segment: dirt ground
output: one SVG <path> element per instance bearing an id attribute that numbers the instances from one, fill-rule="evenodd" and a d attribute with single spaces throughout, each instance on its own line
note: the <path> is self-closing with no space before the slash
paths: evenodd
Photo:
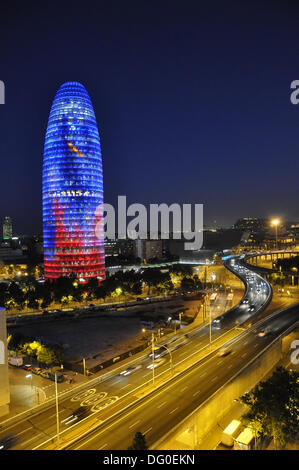
<path id="1" fill-rule="evenodd" d="M 190 313 L 194 312 L 199 302 L 197 301 L 186 302 L 179 300 L 166 302 L 155 303 L 119 311 L 106 313 L 93 313 L 87 318 L 82 317 L 57 320 L 46 322 L 26 324 L 18 327 L 8 327 L 9 333 L 20 332 L 24 335 L 60 343 L 64 348 L 66 361 L 74 361 L 84 358 L 88 359 L 97 354 L 97 362 L 100 362 L 108 357 L 113 350 L 113 355 L 118 354 L 128 349 L 128 345 L 133 346 L 139 345 L 144 335 L 140 321 L 144 319 L 162 317 L 166 318 L 171 314 L 188 309 Z M 91 360 L 87 365 L 91 366 Z"/>

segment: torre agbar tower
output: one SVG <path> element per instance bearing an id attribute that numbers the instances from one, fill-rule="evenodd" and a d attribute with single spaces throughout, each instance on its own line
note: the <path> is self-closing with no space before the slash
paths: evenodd
<path id="1" fill-rule="evenodd" d="M 103 185 L 101 152 L 99 135 L 95 116 L 90 98 L 84 86 L 77 82 L 67 82 L 60 87 L 53 102 L 48 123 L 44 148 L 43 171 L 43 216 L 44 270 L 46 279 L 52 279 L 72 274 L 76 275 L 79 282 L 85 283 L 91 278 L 97 278 L 103 281 L 105 277 L 104 240 L 102 223 Z"/>

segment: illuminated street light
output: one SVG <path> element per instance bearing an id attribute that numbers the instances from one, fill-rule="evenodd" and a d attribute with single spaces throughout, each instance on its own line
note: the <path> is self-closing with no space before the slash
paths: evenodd
<path id="1" fill-rule="evenodd" d="M 33 378 L 32 374 L 27 374 L 25 377 L 26 379 L 29 378 L 31 379 L 31 392 L 33 389 Z"/>
<path id="2" fill-rule="evenodd" d="M 278 233 L 277 233 L 279 222 L 280 224 L 280 220 L 278 219 L 274 219 L 271 221 L 271 225 L 275 227 L 276 239 L 276 251 L 278 248 Z"/>

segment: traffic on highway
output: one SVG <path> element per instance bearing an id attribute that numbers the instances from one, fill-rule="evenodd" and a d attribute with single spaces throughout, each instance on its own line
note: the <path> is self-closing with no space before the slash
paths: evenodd
<path id="1" fill-rule="evenodd" d="M 244 266 L 241 258 L 233 257 L 226 262 L 227 268 L 236 274 L 245 284 L 245 294 L 238 305 L 213 320 L 211 314 L 209 322 L 186 333 L 182 332 L 158 342 L 148 351 L 101 375 L 73 392 L 59 398 L 59 427 L 54 402 L 47 406 L 40 408 L 34 415 L 0 430 L 0 442 L 5 442 L 8 436 L 13 436 L 11 449 L 40 449 L 53 448 L 53 438 L 55 448 L 88 449 L 126 449 L 136 431 L 140 431 L 147 436 L 149 444 L 155 443 L 168 430 L 184 416 L 195 408 L 225 382 L 277 336 L 298 319 L 298 306 L 291 307 L 283 316 L 279 314 L 257 323 L 257 328 L 244 329 L 241 325 L 248 320 L 257 321 L 257 315 L 265 309 L 271 299 L 272 291 L 270 285 L 260 276 Z M 70 429 L 78 431 L 68 436 Z M 161 411 L 165 419 L 161 422 Z M 184 399 L 187 392 L 189 399 Z M 122 427 L 128 431 L 122 432 Z"/>

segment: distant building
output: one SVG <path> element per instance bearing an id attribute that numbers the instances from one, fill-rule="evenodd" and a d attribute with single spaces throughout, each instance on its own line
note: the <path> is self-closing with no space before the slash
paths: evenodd
<path id="1" fill-rule="evenodd" d="M 267 231 L 269 228 L 269 222 L 267 219 L 263 218 L 255 218 L 245 217 L 247 218 L 243 218 L 236 220 L 238 221 L 234 224 L 234 228 L 240 230 L 250 232 L 256 232 Z"/>
<path id="2" fill-rule="evenodd" d="M 118 250 L 117 241 L 115 240 L 106 239 L 104 242 L 104 245 L 105 257 L 110 256 L 118 256 Z"/>
<path id="3" fill-rule="evenodd" d="M 5 309 L 0 308 L 0 416 L 7 415 L 9 411 L 10 395 L 8 374 L 8 366 L 7 343 L 7 339 L 6 318 Z"/>
<path id="4" fill-rule="evenodd" d="M 118 253 L 121 257 L 128 258 L 133 257 L 137 257 L 136 252 L 136 240 L 128 239 L 118 239 L 117 241 L 117 245 Z"/>
<path id="5" fill-rule="evenodd" d="M 156 258 L 161 259 L 162 257 L 162 240 L 136 240 L 136 257 L 141 259 L 142 260 L 148 260 Z"/>
<path id="6" fill-rule="evenodd" d="M 2 243 L 0 247 L 0 261 L 4 262 L 6 264 L 20 264 L 24 263 L 24 258 L 23 253 L 21 249 L 13 249 L 6 243 Z"/>
<path id="7" fill-rule="evenodd" d="M 7 216 L 5 218 L 4 216 L 3 227 L 3 239 L 6 240 L 10 240 L 12 237 L 13 232 L 12 227 L 12 221 L 11 217 Z"/>

